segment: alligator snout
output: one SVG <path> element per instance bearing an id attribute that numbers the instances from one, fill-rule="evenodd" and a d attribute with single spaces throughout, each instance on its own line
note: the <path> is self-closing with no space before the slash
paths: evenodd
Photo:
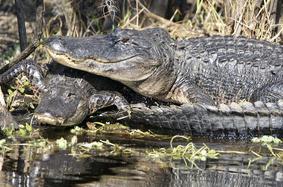
<path id="1" fill-rule="evenodd" d="M 46 113 L 38 114 L 40 113 L 35 113 L 34 116 L 38 123 L 43 124 L 48 124 L 56 126 L 63 126 L 64 124 L 64 120 L 65 122 L 64 118 L 60 117 L 56 117 L 50 114 L 51 113 Z"/>
<path id="2" fill-rule="evenodd" d="M 58 53 L 64 53 L 68 52 L 66 50 L 65 41 L 61 38 L 63 37 L 54 36 L 49 38 L 43 43 L 44 45 L 44 46 L 53 51 L 56 51 Z"/>

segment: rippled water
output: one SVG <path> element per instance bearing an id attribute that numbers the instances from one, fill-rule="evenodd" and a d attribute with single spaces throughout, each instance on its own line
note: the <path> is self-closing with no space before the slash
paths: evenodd
<path id="1" fill-rule="evenodd" d="M 130 187 L 149 186 L 219 186 L 283 186 L 283 169 L 282 164 L 268 157 L 264 157 L 254 162 L 248 168 L 249 159 L 254 158 L 250 155 L 244 154 L 239 154 L 223 153 L 219 159 L 209 159 L 205 161 L 201 161 L 197 163 L 198 168 L 190 169 L 183 160 L 172 160 L 170 159 L 162 161 L 144 156 L 145 149 L 149 147 L 168 147 L 168 142 L 145 141 L 139 141 L 120 138 L 120 139 L 113 136 L 111 141 L 134 149 L 142 154 L 133 156 L 101 156 L 95 152 L 91 152 L 91 156 L 83 158 L 74 157 L 69 150 L 59 150 L 47 153 L 41 153 L 36 149 L 32 147 L 23 145 L 15 145 L 12 151 L 0 157 L 0 186 L 103 186 L 126 186 Z M 196 145 L 200 145 L 205 141 L 209 147 L 219 150 L 240 151 L 250 150 L 250 145 L 245 142 L 212 142 L 201 139 L 195 140 Z M 96 137 L 84 137 L 84 140 L 92 141 Z M 47 133 L 46 137 L 54 138 L 54 134 Z M 269 167 L 266 170 L 267 163 L 271 163 Z M 103 137 L 98 137 L 98 139 L 103 139 Z M 107 139 L 112 138 L 108 136 Z"/>

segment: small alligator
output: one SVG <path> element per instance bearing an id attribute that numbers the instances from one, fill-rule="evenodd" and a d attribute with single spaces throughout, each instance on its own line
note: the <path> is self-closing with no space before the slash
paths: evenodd
<path id="1" fill-rule="evenodd" d="M 82 123 L 83 120 L 89 115 L 95 112 L 100 109 L 115 105 L 118 109 L 120 111 L 126 112 L 127 114 L 131 112 L 127 101 L 118 92 L 112 91 L 98 91 L 96 85 L 95 87 L 82 78 L 78 78 L 68 75 L 49 75 L 45 80 L 47 91 L 43 92 L 40 97 L 40 101 L 34 113 L 35 119 L 37 119 L 37 122 L 43 124 L 49 124 L 59 126 L 70 126 Z"/>
<path id="2" fill-rule="evenodd" d="M 78 71 L 63 67 L 63 68 L 55 64 L 55 66 L 43 67 L 40 66 L 32 60 L 24 60 L 11 68 L 0 76 L 0 83 L 4 83 L 16 76 L 24 72 L 29 78 L 33 86 L 41 92 L 39 104 L 36 108 L 35 113 L 35 118 L 41 123 L 59 126 L 70 126 L 81 123 L 86 117 L 88 115 L 99 109 L 114 105 L 121 111 L 130 112 L 129 103 L 119 93 L 114 91 L 120 89 L 118 84 L 109 79 L 92 75 L 91 77 L 86 75 L 86 73 L 78 73 Z M 89 83 L 82 78 L 88 79 L 92 84 Z M 44 70 L 49 73 L 45 75 Z M 106 89 L 110 91 L 102 91 Z"/>
<path id="3" fill-rule="evenodd" d="M 167 32 L 162 29 L 156 28 L 139 31 L 124 29 L 126 30 L 117 29 L 111 34 L 82 38 L 77 38 L 56 36 L 47 39 L 45 45 L 52 58 L 63 65 L 113 79 L 126 85 L 135 91 L 145 96 L 168 102 L 177 104 L 192 103 L 199 103 L 211 105 L 215 105 L 215 103 L 227 103 L 240 100 L 253 101 L 275 102 L 279 99 L 283 99 L 283 47 L 269 42 L 241 37 L 225 36 L 202 37 L 178 41 L 172 40 Z"/>
<path id="4" fill-rule="evenodd" d="M 114 121 L 118 119 L 122 122 L 136 128 L 144 128 L 153 130 L 157 132 L 170 133 L 175 134 L 210 135 L 214 137 L 228 136 L 232 138 L 240 138 L 263 134 L 276 134 L 280 135 L 283 129 L 283 99 L 273 103 L 266 103 L 259 101 L 253 103 L 245 102 L 226 104 L 222 104 L 215 106 L 204 104 L 196 104 L 168 105 L 168 103 L 154 104 L 155 101 L 134 93 L 129 93 L 127 89 L 122 95 L 128 94 L 125 96 L 130 103 L 131 113 L 130 119 L 124 109 L 119 112 L 108 111 L 95 114 L 95 120 Z M 120 109 L 128 105 L 120 94 L 114 92 L 96 91 L 103 90 L 108 85 L 114 90 L 122 90 L 119 84 L 105 78 L 99 77 L 75 70 L 65 68 L 57 70 L 61 68 L 49 68 L 57 71 L 49 72 L 46 79 L 34 81 L 38 85 L 45 88 L 40 97 L 40 101 L 35 111 L 35 117 L 39 123 L 45 123 L 58 126 L 68 126 L 81 123 L 87 116 L 105 106 L 115 105 Z M 21 72 L 16 70 L 33 69 L 25 72 L 33 72 L 34 75 L 40 75 L 40 69 L 30 61 L 24 61 L 19 64 L 0 76 L 0 82 L 10 75 L 16 75 L 12 72 Z"/>

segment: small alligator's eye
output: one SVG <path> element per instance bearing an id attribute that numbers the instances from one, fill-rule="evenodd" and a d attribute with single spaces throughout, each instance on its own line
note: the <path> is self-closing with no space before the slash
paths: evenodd
<path id="1" fill-rule="evenodd" d="M 56 91 L 52 89 L 53 90 L 51 90 L 47 92 L 51 94 L 49 95 L 53 95 L 51 96 L 56 95 L 57 95 L 57 92 Z"/>
<path id="2" fill-rule="evenodd" d="M 128 42 L 129 40 L 129 38 L 125 38 L 127 37 L 123 38 L 120 40 L 124 43 Z"/>
<path id="3" fill-rule="evenodd" d="M 75 95 L 75 94 L 70 92 L 70 93 L 67 94 L 67 97 L 71 97 Z"/>

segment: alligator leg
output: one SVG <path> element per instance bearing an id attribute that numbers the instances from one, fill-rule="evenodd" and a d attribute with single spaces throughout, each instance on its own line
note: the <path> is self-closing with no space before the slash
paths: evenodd
<path id="1" fill-rule="evenodd" d="M 276 82 L 276 83 L 264 86 L 256 90 L 255 91 L 252 95 L 250 100 L 253 101 L 273 102 L 277 102 L 279 99 L 283 99 L 283 82 Z"/>
<path id="2" fill-rule="evenodd" d="M 215 105 L 215 101 L 209 95 L 205 93 L 205 91 L 196 85 L 192 83 L 189 83 L 180 81 L 180 82 L 173 86 L 170 91 L 165 98 L 167 101 L 176 103 L 180 104 L 189 103 L 196 103 L 210 105 Z"/>
<path id="3" fill-rule="evenodd" d="M 117 92 L 103 91 L 97 91 L 97 92 L 93 94 L 90 98 L 89 103 L 90 112 L 93 113 L 100 109 L 114 105 L 116 106 L 119 111 L 126 111 L 128 115 L 129 116 L 130 116 L 131 110 L 130 106 L 126 99 L 121 95 Z"/>
<path id="4" fill-rule="evenodd" d="M 42 72 L 40 67 L 37 63 L 32 60 L 28 59 L 29 60 L 24 60 L 14 66 L 8 70 L 4 73 L 0 75 L 0 84 L 6 83 L 7 82 L 11 79 L 17 76 L 22 73 L 25 73 L 31 81 L 32 85 L 34 86 L 41 91 L 43 91 L 45 86 L 44 85 L 43 76 L 43 72 Z"/>

